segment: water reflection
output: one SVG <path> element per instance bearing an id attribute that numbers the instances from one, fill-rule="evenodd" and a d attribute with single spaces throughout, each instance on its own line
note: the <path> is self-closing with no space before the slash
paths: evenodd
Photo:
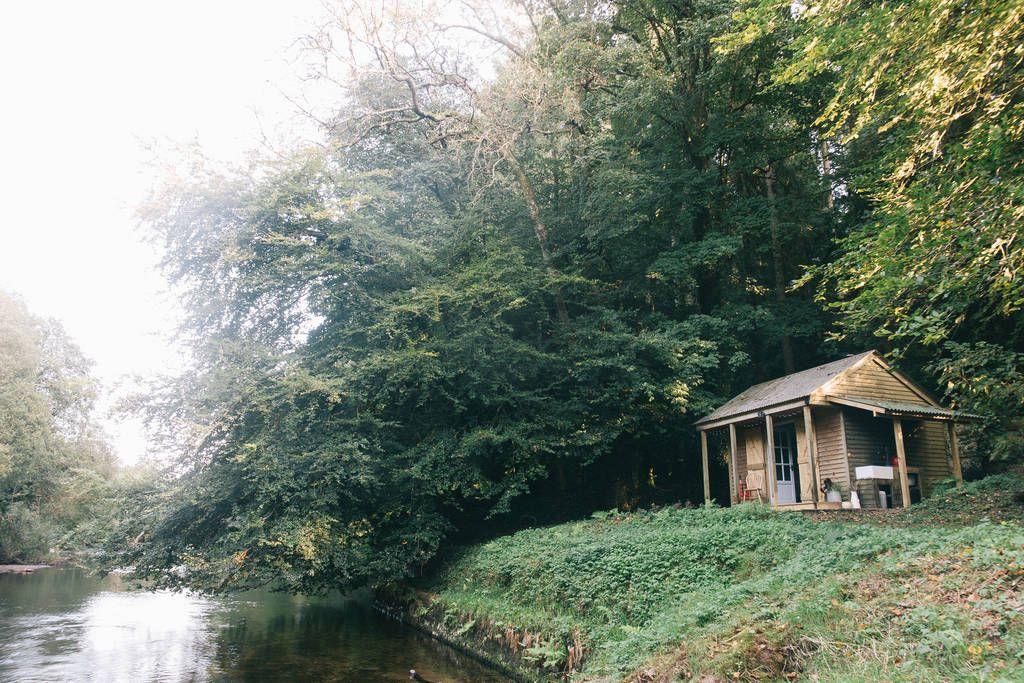
<path id="1" fill-rule="evenodd" d="M 117 576 L 99 580 L 74 570 L 44 570 L 28 575 L 0 575 L 0 681 L 119 681 L 284 680 L 387 682 L 408 680 L 406 671 L 413 666 L 433 681 L 498 683 L 507 679 L 421 634 L 384 618 L 360 603 L 337 596 L 319 599 L 260 592 L 222 597 L 209 597 L 179 592 L 130 590 Z"/>

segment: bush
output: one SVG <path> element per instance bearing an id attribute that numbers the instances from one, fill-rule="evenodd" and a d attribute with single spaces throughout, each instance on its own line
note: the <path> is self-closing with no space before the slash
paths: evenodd
<path id="1" fill-rule="evenodd" d="M 49 561 L 52 556 L 52 548 L 58 533 L 56 527 L 27 506 L 20 503 L 13 503 L 0 517 L 0 563 L 32 563 Z"/>

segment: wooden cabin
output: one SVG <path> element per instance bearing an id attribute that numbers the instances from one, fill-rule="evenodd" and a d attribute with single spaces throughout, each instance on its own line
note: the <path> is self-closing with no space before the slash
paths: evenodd
<path id="1" fill-rule="evenodd" d="M 732 503 L 755 499 L 783 509 L 829 509 L 856 506 L 852 492 L 856 491 L 861 508 L 908 506 L 929 494 L 937 481 L 954 477 L 958 485 L 962 483 L 956 423 L 977 417 L 943 407 L 924 389 L 901 372 L 890 367 L 875 351 L 869 351 L 750 387 L 696 423 L 701 440 L 705 500 L 710 500 L 708 457 L 709 435 L 719 443 L 728 434 L 729 495 Z M 832 485 L 827 493 L 822 490 L 825 483 Z"/>

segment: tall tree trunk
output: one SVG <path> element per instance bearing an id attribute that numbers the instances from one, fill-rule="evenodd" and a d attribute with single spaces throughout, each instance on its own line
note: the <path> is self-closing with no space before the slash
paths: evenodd
<path id="1" fill-rule="evenodd" d="M 786 298 L 786 281 L 784 271 L 784 260 L 779 232 L 779 223 L 774 184 L 774 171 L 770 164 L 766 169 L 765 176 L 765 184 L 767 197 L 769 201 L 770 217 L 770 230 L 776 299 L 783 311 Z M 782 337 L 782 354 L 786 372 L 791 373 L 795 372 L 796 368 L 791 336 L 785 331 Z"/>
<path id="2" fill-rule="evenodd" d="M 631 474 L 632 496 L 633 501 L 635 501 L 634 506 L 638 505 L 641 498 L 641 458 L 639 452 L 634 451 L 632 458 Z"/>
<path id="3" fill-rule="evenodd" d="M 822 173 L 828 184 L 826 199 L 826 205 L 829 210 L 833 210 L 835 206 L 835 200 L 833 195 L 832 178 L 832 172 L 828 142 L 823 138 L 819 138 L 819 146 L 822 163 Z"/>
<path id="4" fill-rule="evenodd" d="M 696 274 L 697 286 L 696 296 L 698 308 L 702 314 L 711 315 L 721 300 L 721 282 L 722 274 L 716 270 L 702 269 Z M 710 206 L 698 206 L 696 210 L 696 215 L 693 224 L 693 230 L 694 240 L 698 242 L 706 238 L 712 219 Z"/>
<path id="5" fill-rule="evenodd" d="M 512 169 L 527 205 L 528 211 L 540 249 L 542 261 L 550 274 L 557 275 L 557 271 L 552 264 L 548 244 L 548 232 L 541 215 L 539 206 L 533 186 L 521 165 L 512 153 L 506 152 L 504 156 Z M 559 322 L 564 324 L 569 322 L 566 303 L 560 288 L 556 288 L 554 294 L 556 311 Z"/>

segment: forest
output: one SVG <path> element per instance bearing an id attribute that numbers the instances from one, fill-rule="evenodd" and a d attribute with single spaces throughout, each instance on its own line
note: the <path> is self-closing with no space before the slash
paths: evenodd
<path id="1" fill-rule="evenodd" d="M 86 428 L 90 394 L 87 368 L 66 338 L 5 297 L 0 415 L 0 549 L 40 542 L 8 539 L 38 524 L 58 525 L 39 537 L 77 539 L 111 566 L 128 566 L 159 583 L 225 591 L 267 585 L 296 593 L 395 584 L 427 572 L 459 546 L 612 508 L 628 510 L 702 499 L 695 420 L 754 383 L 873 347 L 953 406 L 985 416 L 962 444 L 968 479 L 1003 471 L 1024 461 L 1024 243 L 1024 4 L 1018 0 L 855 2 L 851 0 L 511 0 L 505 4 L 466 2 L 456 14 L 439 4 L 347 1 L 303 43 L 312 82 L 333 89 L 332 111 L 306 110 L 322 139 L 255 153 L 248 164 L 229 167 L 197 154 L 140 209 L 141 224 L 163 253 L 163 269 L 188 313 L 179 337 L 194 359 L 185 373 L 153 384 L 138 407 L 164 450 L 178 455 L 158 472 L 120 474 Z"/>

